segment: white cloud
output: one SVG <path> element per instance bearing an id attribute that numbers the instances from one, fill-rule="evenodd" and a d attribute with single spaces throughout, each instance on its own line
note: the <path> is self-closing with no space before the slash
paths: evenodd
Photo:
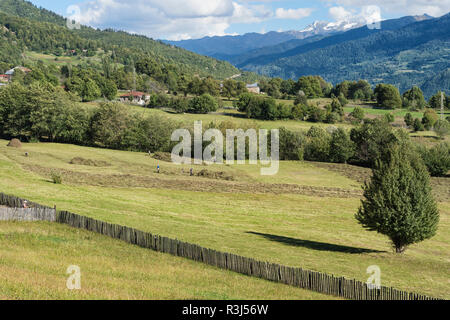
<path id="1" fill-rule="evenodd" d="M 373 0 L 369 1 L 363 0 L 323 0 L 321 1 L 331 6 L 340 6 L 357 8 L 361 8 L 368 5 L 381 7 L 380 8 L 383 14 L 402 15 L 421 15 L 426 13 L 438 17 L 450 12 L 450 0 Z"/>
<path id="2" fill-rule="evenodd" d="M 329 9 L 329 13 L 332 18 L 337 21 L 340 21 L 349 19 L 352 15 L 353 14 L 349 11 L 347 11 L 344 7 L 338 6 L 340 7 L 332 7 Z"/>
<path id="3" fill-rule="evenodd" d="M 290 9 L 278 8 L 275 13 L 275 17 L 281 19 L 294 19 L 296 20 L 304 18 L 310 16 L 313 11 L 313 9 L 308 8 Z"/>
<path id="4" fill-rule="evenodd" d="M 273 2 L 269 0 L 264 1 L 242 0 L 118 0 L 86 0 L 80 5 L 81 13 L 77 16 L 70 16 L 80 23 L 102 28 L 111 27 L 136 33 L 144 34 L 151 37 L 177 40 L 227 34 L 227 30 L 231 24 L 240 23 L 258 23 L 272 18 L 289 19 L 299 19 L 311 15 L 312 9 L 285 9 L 281 8 L 274 11 L 261 2 Z"/>
<path id="5" fill-rule="evenodd" d="M 360 25 L 367 24 L 371 24 L 382 21 L 381 9 L 377 6 L 369 5 L 371 6 L 363 6 L 360 11 L 354 9 L 348 10 L 342 6 L 334 7 L 329 8 L 329 14 L 335 21 L 339 23 L 346 22 L 352 24 Z"/>

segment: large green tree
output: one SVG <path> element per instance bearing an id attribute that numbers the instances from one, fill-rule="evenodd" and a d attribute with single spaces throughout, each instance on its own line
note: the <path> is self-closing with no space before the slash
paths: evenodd
<path id="1" fill-rule="evenodd" d="M 419 110 L 423 109 L 425 107 L 426 103 L 422 90 L 418 87 L 414 86 L 414 87 L 407 91 L 403 94 L 403 107 L 406 108 L 410 109 Z"/>
<path id="2" fill-rule="evenodd" d="M 376 96 L 377 100 L 378 107 L 385 109 L 397 109 L 402 107 L 402 100 L 398 88 L 392 85 L 388 84 L 378 84 L 374 92 Z"/>
<path id="3" fill-rule="evenodd" d="M 364 198 L 356 218 L 362 226 L 370 231 L 375 231 L 389 237 L 397 253 L 403 253 L 408 246 L 433 237 L 437 232 L 439 220 L 439 212 L 431 190 L 429 175 L 423 162 L 417 154 L 410 151 L 409 146 L 397 146 L 391 150 L 388 158 L 384 160 L 378 160 L 373 170 L 373 176 L 370 182 L 364 186 Z"/>
<path id="4" fill-rule="evenodd" d="M 342 128 L 339 128 L 333 132 L 331 136 L 330 149 L 329 157 L 329 161 L 337 163 L 346 163 L 353 156 L 355 152 L 355 148 L 354 144 L 351 140 L 348 133 Z"/>

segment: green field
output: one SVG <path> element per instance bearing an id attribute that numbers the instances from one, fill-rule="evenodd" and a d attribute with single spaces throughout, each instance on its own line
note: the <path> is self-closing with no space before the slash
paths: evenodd
<path id="1" fill-rule="evenodd" d="M 413 246 L 403 255 L 394 254 L 385 236 L 366 231 L 353 219 L 360 203 L 361 189 L 360 176 L 366 172 L 356 167 L 297 162 L 282 162 L 279 175 L 271 177 L 261 177 L 257 166 L 194 166 L 195 173 L 205 169 L 207 173 L 221 172 L 231 180 L 188 176 L 189 167 L 181 167 L 153 159 L 145 154 L 54 144 L 24 144 L 22 149 L 6 148 L 7 141 L 0 141 L 0 191 L 52 206 L 109 222 L 128 226 L 207 247 L 258 259 L 367 281 L 366 268 L 375 264 L 381 267 L 383 285 L 443 298 L 450 298 L 448 274 L 450 263 L 450 187 L 449 178 L 433 179 L 433 188 L 440 202 L 441 219 L 439 233 L 432 239 Z M 69 164 L 76 157 L 104 162 L 102 167 Z M 63 185 L 55 185 L 50 182 L 50 174 L 55 168 L 63 174 Z M 161 174 L 155 173 L 157 164 L 161 164 Z M 29 158 L 23 155 L 29 151 Z"/>
<path id="2" fill-rule="evenodd" d="M 146 299 L 158 300 L 163 299 L 230 299 L 234 300 L 249 299 L 287 299 L 291 300 L 330 299 L 331 297 L 304 290 L 249 277 L 211 267 L 184 259 L 144 249 L 92 233 L 57 224 L 43 223 L 22 223 L 0 222 L 0 299 Z M 66 286 L 67 277 L 66 270 L 70 265 L 78 265 L 81 270 L 81 290 L 68 290 Z"/>
<path id="3" fill-rule="evenodd" d="M 383 109 L 377 108 L 372 105 L 360 105 L 365 110 L 366 116 L 370 115 L 375 116 L 382 116 L 389 113 L 393 114 L 397 120 L 403 120 L 407 113 L 411 113 L 414 118 L 423 118 L 425 112 L 421 111 L 411 111 L 407 109 L 397 109 L 393 110 Z M 350 105 L 344 108 L 346 113 L 350 113 L 354 110 L 357 105 L 353 105 L 351 102 Z M 450 112 L 445 110 L 444 115 L 445 117 L 450 116 Z"/>
<path id="4" fill-rule="evenodd" d="M 25 54 L 25 60 L 33 63 L 39 61 L 45 62 L 43 64 L 50 65 L 63 66 L 69 64 L 76 65 L 81 64 L 86 62 L 96 64 L 100 64 L 102 59 L 98 56 L 91 57 L 73 56 L 62 56 L 58 57 L 54 55 L 48 54 L 39 53 L 31 51 L 27 51 Z"/>

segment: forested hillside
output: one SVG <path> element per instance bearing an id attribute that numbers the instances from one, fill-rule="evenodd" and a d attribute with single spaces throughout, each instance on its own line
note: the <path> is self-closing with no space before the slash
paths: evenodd
<path id="1" fill-rule="evenodd" d="M 444 72 L 450 67 L 450 14 L 440 18 L 423 21 L 411 24 L 397 30 L 382 30 L 354 40 L 337 43 L 332 41 L 333 37 L 324 39 L 316 43 L 307 44 L 295 49 L 290 53 L 285 53 L 286 57 L 271 62 L 267 59 L 260 58 L 245 66 L 246 69 L 269 76 L 295 79 L 304 75 L 315 74 L 323 76 L 326 80 L 335 83 L 345 80 L 367 79 L 373 84 L 384 82 L 394 84 L 404 91 L 414 85 L 422 87 L 428 97 L 438 90 L 449 91 L 448 72 Z M 436 80 L 436 75 L 440 75 L 440 81 Z M 348 33 L 355 33 L 359 30 L 353 30 Z M 328 41 L 329 45 L 320 45 Z M 333 38 L 344 37 L 339 35 Z"/>
<path id="2" fill-rule="evenodd" d="M 123 32 L 116 32 L 112 30 L 106 30 L 102 31 L 87 27 L 83 27 L 79 30 L 69 30 L 65 25 L 65 19 L 47 10 L 37 8 L 27 1 L 19 0 L 1 0 L 0 5 L 0 26 L 3 30 L 4 39 L 14 46 L 6 45 L 4 41 L 0 45 L 0 56 L 4 62 L 15 64 L 20 58 L 20 54 L 25 50 L 61 55 L 68 50 L 88 50 L 92 55 L 98 49 L 113 53 L 113 57 L 117 63 L 129 65 L 144 57 L 151 57 L 157 64 L 173 64 L 183 72 L 203 76 L 212 76 L 218 79 L 225 79 L 241 72 L 229 63 L 200 55 L 156 41 L 144 36 L 133 35 Z"/>
<path id="3" fill-rule="evenodd" d="M 390 31 L 397 30 L 418 21 L 430 19 L 432 17 L 426 16 L 415 17 L 411 16 L 396 19 L 381 21 L 381 29 L 370 29 L 366 26 L 354 29 L 346 32 L 328 36 L 317 36 L 308 38 L 301 40 L 293 40 L 278 46 L 269 46 L 236 58 L 233 62 L 236 66 L 245 68 L 255 65 L 262 65 L 271 63 L 283 58 L 291 57 L 319 49 L 337 45 L 345 42 L 359 40 L 384 31 Z"/>

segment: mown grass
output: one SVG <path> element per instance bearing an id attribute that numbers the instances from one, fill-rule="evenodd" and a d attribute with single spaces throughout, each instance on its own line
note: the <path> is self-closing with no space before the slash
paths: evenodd
<path id="1" fill-rule="evenodd" d="M 222 270 L 184 259 L 144 249 L 89 232 L 71 228 L 63 225 L 46 223 L 24 223 L 0 222 L 0 299 L 170 299 L 230 299 L 234 300 L 261 299 L 299 299 L 303 300 L 318 299 L 333 299 L 333 297 L 245 276 Z M 81 267 L 81 290 L 67 290 L 66 283 L 69 277 L 65 270 L 72 265 Z"/>
<path id="2" fill-rule="evenodd" d="M 38 202 L 109 222 L 125 225 L 219 250 L 279 263 L 367 281 L 366 268 L 375 264 L 381 267 L 383 285 L 444 298 L 450 298 L 448 274 L 450 263 L 450 234 L 449 229 L 450 199 L 444 199 L 439 205 L 441 212 L 440 228 L 437 237 L 413 246 L 403 256 L 393 253 L 386 237 L 365 230 L 353 219 L 361 201 L 358 197 L 342 198 L 337 195 L 324 194 L 318 189 L 317 194 L 265 193 L 260 188 L 253 192 L 227 193 L 219 188 L 209 191 L 155 187 L 129 187 L 117 186 L 111 177 L 111 185 L 95 186 L 96 173 L 107 178 L 124 173 L 123 180 L 133 180 L 135 175 L 177 183 L 189 181 L 195 186 L 205 184 L 218 185 L 221 181 L 185 175 L 164 174 L 164 170 L 182 170 L 167 163 L 161 163 L 163 174 L 155 174 L 156 161 L 140 153 L 123 152 L 52 144 L 25 144 L 22 150 L 6 148 L 7 141 L 0 141 L 0 192 L 10 193 Z M 249 188 L 256 183 L 276 184 L 285 183 L 319 187 L 333 187 L 345 190 L 359 190 L 360 183 L 323 168 L 316 168 L 313 163 L 282 163 L 279 176 L 260 178 L 257 166 L 217 167 L 205 167 L 209 170 L 223 170 L 235 175 L 237 180 L 229 183 L 247 183 Z M 63 185 L 53 185 L 45 174 L 23 169 L 37 165 L 67 170 L 69 175 L 89 174 L 87 180 L 75 183 L 63 180 Z M 109 162 L 110 166 L 101 168 L 67 164 L 74 157 Z M 28 159 L 22 155 L 25 151 L 30 153 Z"/>
<path id="3" fill-rule="evenodd" d="M 39 53 L 31 51 L 27 51 L 25 54 L 25 60 L 32 62 L 42 61 L 44 64 L 49 65 L 63 66 L 69 64 L 76 65 L 87 62 L 91 63 L 100 64 L 102 59 L 97 55 L 92 57 L 74 56 L 56 56 L 52 54 L 47 54 Z M 99 55 L 103 52 L 99 51 Z"/>

